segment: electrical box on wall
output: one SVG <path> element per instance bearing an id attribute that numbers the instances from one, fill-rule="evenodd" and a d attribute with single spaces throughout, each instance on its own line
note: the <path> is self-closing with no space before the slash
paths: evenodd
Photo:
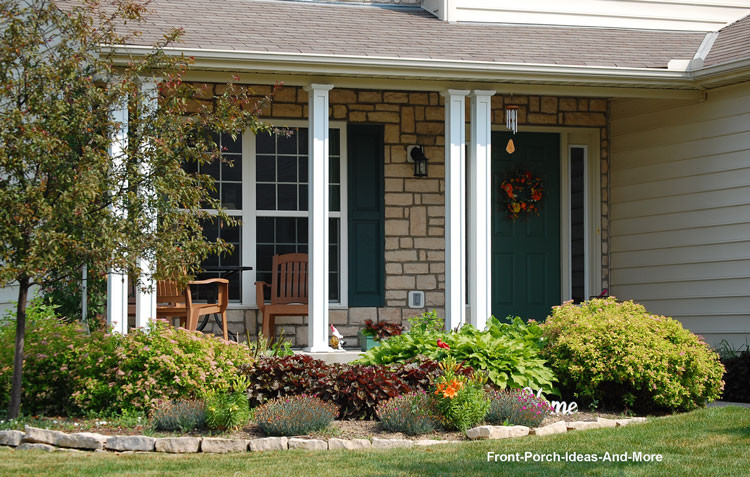
<path id="1" fill-rule="evenodd" d="M 411 308 L 424 308 L 425 304 L 424 293 L 423 291 L 410 291 L 408 294 L 408 306 Z"/>

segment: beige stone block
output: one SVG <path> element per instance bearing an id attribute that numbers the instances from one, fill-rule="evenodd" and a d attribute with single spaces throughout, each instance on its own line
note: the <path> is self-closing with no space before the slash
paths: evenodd
<path id="1" fill-rule="evenodd" d="M 405 299 L 387 299 L 386 301 L 386 305 L 390 307 L 403 307 L 407 305 L 407 303 Z"/>
<path id="2" fill-rule="evenodd" d="M 359 102 L 370 103 L 378 103 L 382 102 L 382 96 L 381 92 L 377 91 L 359 91 L 358 98 Z"/>
<path id="3" fill-rule="evenodd" d="M 445 214 L 445 210 L 444 206 L 432 206 L 428 207 L 428 216 L 431 217 L 444 217 Z"/>
<path id="4" fill-rule="evenodd" d="M 443 194 L 435 193 L 434 194 L 430 193 L 431 194 L 422 194 L 421 200 L 423 204 L 430 205 L 437 205 L 444 204 L 444 198 Z"/>
<path id="5" fill-rule="evenodd" d="M 358 100 L 355 91 L 347 89 L 341 89 L 335 88 L 330 91 L 329 95 L 329 99 L 331 103 L 354 103 Z"/>
<path id="6" fill-rule="evenodd" d="M 599 127 L 606 126 L 606 118 L 605 114 L 601 113 L 571 112 L 565 112 L 565 126 L 588 126 L 592 127 L 597 126 Z"/>
<path id="7" fill-rule="evenodd" d="M 375 322 L 378 318 L 377 307 L 354 307 L 349 309 L 349 325 L 363 325 L 366 320 L 371 320 Z"/>
<path id="8" fill-rule="evenodd" d="M 444 243 L 445 243 L 443 238 L 415 238 L 415 248 L 420 249 L 425 249 L 440 250 L 444 249 Z"/>
<path id="9" fill-rule="evenodd" d="M 349 114 L 349 120 L 353 122 L 364 122 L 367 120 L 366 113 L 361 111 L 351 111 Z"/>
<path id="10" fill-rule="evenodd" d="M 401 137 L 401 143 L 411 145 L 416 144 L 417 140 L 417 136 L 413 134 L 402 134 Z M 404 130 L 403 121 L 403 117 L 402 120 L 402 133 Z"/>
<path id="11" fill-rule="evenodd" d="M 529 96 L 528 110 L 531 112 L 539 112 L 540 108 L 540 101 L 539 97 L 535 96 L 531 96 L 530 98 Z"/>
<path id="12" fill-rule="evenodd" d="M 417 250 L 396 250 L 394 251 L 385 251 L 385 258 L 386 262 L 412 262 L 417 260 Z"/>
<path id="13" fill-rule="evenodd" d="M 436 237 L 438 236 L 442 236 L 446 233 L 443 227 L 429 227 L 428 230 L 428 236 Z"/>
<path id="14" fill-rule="evenodd" d="M 576 98 L 559 98 L 559 111 L 577 111 L 577 102 Z"/>
<path id="15" fill-rule="evenodd" d="M 541 102 L 540 107 L 542 113 L 557 113 L 558 107 L 558 99 L 559 98 L 555 97 L 546 96 L 541 98 Z"/>
<path id="16" fill-rule="evenodd" d="M 371 104 L 366 104 L 354 103 L 348 105 L 348 108 L 353 111 L 364 111 L 368 112 L 371 111 L 375 111 L 375 106 Z"/>
<path id="17" fill-rule="evenodd" d="M 404 272 L 403 267 L 403 265 L 399 263 L 387 263 L 386 262 L 385 267 L 386 274 L 394 275 L 401 274 Z"/>
<path id="18" fill-rule="evenodd" d="M 429 99 L 427 93 L 422 93 L 414 92 L 409 94 L 409 103 L 416 105 L 425 105 L 429 104 Z"/>
<path id="19" fill-rule="evenodd" d="M 432 251 L 432 250 L 426 252 L 426 260 L 431 261 L 444 261 L 445 259 L 445 252 L 443 251 Z"/>
<path id="20" fill-rule="evenodd" d="M 407 92 L 385 92 L 383 95 L 383 100 L 387 103 L 408 103 L 409 97 Z"/>
<path id="21" fill-rule="evenodd" d="M 445 306 L 445 296 L 443 292 L 435 291 L 437 292 L 425 292 L 425 301 L 426 305 L 430 307 L 435 306 Z"/>
<path id="22" fill-rule="evenodd" d="M 404 290 L 387 290 L 386 293 L 386 299 L 406 299 L 408 296 L 408 292 Z"/>
<path id="23" fill-rule="evenodd" d="M 296 102 L 297 94 L 296 88 L 290 87 L 286 87 L 282 86 L 282 87 L 277 88 L 274 94 L 273 101 L 279 103 L 292 103 Z"/>
<path id="24" fill-rule="evenodd" d="M 302 106 L 297 104 L 276 104 L 276 103 L 272 105 L 273 115 L 276 117 L 290 117 L 297 118 L 302 117 Z"/>
<path id="25" fill-rule="evenodd" d="M 284 450 L 288 449 L 288 437 L 267 437 L 265 438 L 261 438 L 250 440 L 249 445 L 250 450 L 255 452 L 260 451 L 267 451 Z"/>
<path id="26" fill-rule="evenodd" d="M 401 110 L 401 131 L 407 133 L 413 133 L 415 130 L 415 113 L 413 107 L 403 107 Z M 404 140 L 402 136 L 402 142 L 409 142 Z"/>
<path id="27" fill-rule="evenodd" d="M 444 133 L 444 123 L 435 121 L 436 122 L 419 121 L 416 125 L 416 130 L 417 134 L 430 135 L 440 135 Z"/>
<path id="28" fill-rule="evenodd" d="M 415 236 L 426 235 L 427 231 L 427 213 L 425 207 L 413 207 L 410 209 L 409 230 L 410 235 Z"/>
<path id="29" fill-rule="evenodd" d="M 303 347 L 308 345 L 308 331 L 306 326 L 299 326 L 295 328 L 294 336 L 294 340 L 295 346 L 299 347 Z"/>
<path id="30" fill-rule="evenodd" d="M 385 221 L 385 236 L 392 235 L 407 235 L 409 232 L 409 221 L 405 220 L 394 220 L 393 219 Z"/>
<path id="31" fill-rule="evenodd" d="M 606 112 L 607 110 L 607 100 L 605 99 L 591 99 L 589 102 L 589 111 Z"/>
<path id="32" fill-rule="evenodd" d="M 400 120 L 400 115 L 396 112 L 392 112 L 377 111 L 373 112 L 368 112 L 367 115 L 368 121 L 380 123 L 398 123 Z"/>
<path id="33" fill-rule="evenodd" d="M 399 178 L 386 178 L 384 186 L 386 192 L 403 192 L 404 188 L 404 183 L 403 179 Z"/>
<path id="34" fill-rule="evenodd" d="M 542 436 L 568 432 L 567 431 L 567 425 L 565 421 L 559 421 L 552 424 L 545 426 L 537 428 L 533 428 L 530 430 L 530 434 L 535 435 Z"/>
<path id="35" fill-rule="evenodd" d="M 581 111 L 588 111 L 589 109 L 589 100 L 584 98 L 580 98 L 577 100 L 578 104 L 578 110 Z"/>
<path id="36" fill-rule="evenodd" d="M 278 316 L 275 321 L 276 325 L 299 325 L 304 323 L 304 318 L 301 316 Z"/>
<path id="37" fill-rule="evenodd" d="M 334 119 L 346 119 L 348 111 L 345 105 L 334 105 L 333 108 L 333 115 Z"/>
<path id="38" fill-rule="evenodd" d="M 403 237 L 399 239 L 401 248 L 406 249 L 413 248 L 413 239 L 410 237 Z"/>
<path id="39" fill-rule="evenodd" d="M 186 113 L 197 113 L 201 112 L 205 110 L 213 110 L 213 101 L 209 100 L 205 100 L 187 99 L 185 105 L 186 103 Z"/>
<path id="40" fill-rule="evenodd" d="M 348 310 L 344 309 L 338 309 L 334 310 L 329 310 L 329 323 L 336 325 L 342 325 L 348 323 Z"/>
<path id="41" fill-rule="evenodd" d="M 414 289 L 415 285 L 415 277 L 411 276 L 386 276 L 386 289 L 403 289 L 410 290 Z"/>
<path id="42" fill-rule="evenodd" d="M 419 275 L 429 273 L 429 264 L 425 263 L 411 263 L 409 264 L 404 264 L 403 269 L 404 267 L 404 273 Z"/>
<path id="43" fill-rule="evenodd" d="M 378 111 L 382 111 L 399 112 L 401 107 L 399 105 L 393 104 L 376 104 L 375 106 L 375 110 Z"/>
<path id="44" fill-rule="evenodd" d="M 428 121 L 438 121 L 445 120 L 445 112 L 444 108 L 437 106 L 425 107 L 425 119 Z"/>
<path id="45" fill-rule="evenodd" d="M 429 266 L 429 272 L 432 273 L 439 273 L 441 274 L 445 272 L 445 263 L 437 262 L 435 263 L 430 263 Z"/>
<path id="46" fill-rule="evenodd" d="M 437 282 L 435 276 L 431 275 L 420 275 L 416 277 L 416 285 L 417 289 L 422 290 L 434 290 L 437 286 Z"/>
<path id="47" fill-rule="evenodd" d="M 319 450 L 328 450 L 328 445 L 327 441 L 320 439 L 312 439 L 294 438 L 294 437 L 289 439 L 288 443 L 289 449 Z"/>
<path id="48" fill-rule="evenodd" d="M 557 115 L 555 114 L 531 113 L 529 113 L 527 119 L 528 124 L 557 124 Z"/>
<path id="49" fill-rule="evenodd" d="M 378 308 L 378 322 L 388 321 L 393 322 L 400 323 L 401 319 L 401 308 Z"/>
<path id="50" fill-rule="evenodd" d="M 408 166 L 408 168 L 403 170 L 407 171 L 400 176 L 403 177 L 413 177 L 413 163 L 407 163 L 406 156 L 406 147 L 402 145 L 400 146 L 392 146 L 390 151 L 391 157 L 391 162 L 395 164 L 404 164 Z"/>
<path id="51" fill-rule="evenodd" d="M 400 132 L 398 124 L 387 124 L 384 129 L 384 139 L 386 144 L 396 144 L 400 142 Z"/>
<path id="52" fill-rule="evenodd" d="M 413 165 L 404 162 L 402 163 L 386 164 L 384 167 L 385 173 L 385 177 L 409 177 L 413 176 Z M 392 160 L 393 163 L 393 157 Z"/>
<path id="53" fill-rule="evenodd" d="M 528 436 L 530 429 L 525 426 L 488 426 L 480 426 L 470 429 L 466 433 L 467 437 L 472 440 L 479 439 L 501 439 Z"/>
<path id="54" fill-rule="evenodd" d="M 394 206 L 392 205 L 404 206 L 413 205 L 413 194 L 409 193 L 393 193 L 387 192 L 384 199 L 386 206 Z"/>
<path id="55" fill-rule="evenodd" d="M 408 178 L 404 180 L 404 189 L 409 192 L 439 192 L 439 179 L 430 179 L 426 178 L 422 179 L 412 178 Z"/>
<path id="56" fill-rule="evenodd" d="M 423 121 L 425 118 L 425 107 L 421 106 L 416 106 L 415 109 L 415 120 L 418 121 Z"/>
<path id="57" fill-rule="evenodd" d="M 521 95 L 517 95 L 510 98 L 505 98 L 505 103 L 507 104 L 520 105 L 524 105 L 528 104 L 529 100 L 528 96 Z"/>
<path id="58" fill-rule="evenodd" d="M 403 218 L 404 214 L 404 209 L 401 207 L 386 207 L 385 210 L 385 214 L 386 218 Z"/>
<path id="59" fill-rule="evenodd" d="M 350 439 L 330 438 L 328 441 L 328 445 L 330 450 L 341 449 L 353 450 L 358 449 L 365 449 L 371 447 L 371 443 L 369 439 Z"/>

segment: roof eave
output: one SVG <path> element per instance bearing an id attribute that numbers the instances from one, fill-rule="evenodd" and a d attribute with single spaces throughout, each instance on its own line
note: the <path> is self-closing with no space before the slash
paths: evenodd
<path id="1" fill-rule="evenodd" d="M 361 56 L 350 56 L 296 53 L 274 53 L 259 51 L 222 50 L 170 47 L 163 50 L 168 54 L 194 57 L 193 68 L 210 71 L 222 71 L 319 75 L 354 76 L 367 75 L 373 77 L 407 79 L 434 79 L 459 81 L 525 82 L 523 83 L 587 86 L 631 87 L 692 90 L 699 89 L 689 72 L 663 69 L 577 65 L 558 65 L 523 63 L 504 63 L 475 61 Z M 123 46 L 112 48 L 117 56 L 142 55 L 154 49 L 146 46 Z"/>

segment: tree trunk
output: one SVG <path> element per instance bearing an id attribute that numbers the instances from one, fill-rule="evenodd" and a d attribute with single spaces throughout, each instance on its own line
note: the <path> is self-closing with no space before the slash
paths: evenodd
<path id="1" fill-rule="evenodd" d="M 8 419 L 14 419 L 18 417 L 20 413 L 20 409 L 22 392 L 22 381 L 24 354 L 24 344 L 26 320 L 26 312 L 29 284 L 29 279 L 25 277 L 19 280 L 19 288 L 16 319 L 16 332 L 12 386 L 8 414 Z"/>

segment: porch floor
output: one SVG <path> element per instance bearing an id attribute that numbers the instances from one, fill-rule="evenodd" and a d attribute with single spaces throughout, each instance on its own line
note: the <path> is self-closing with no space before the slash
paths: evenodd
<path id="1" fill-rule="evenodd" d="M 308 355 L 315 359 L 321 360 L 328 364 L 341 363 L 349 363 L 357 359 L 361 356 L 362 352 L 358 350 L 330 351 L 332 352 L 318 352 L 314 353 L 305 351 L 301 349 L 293 349 L 293 353 Z"/>

